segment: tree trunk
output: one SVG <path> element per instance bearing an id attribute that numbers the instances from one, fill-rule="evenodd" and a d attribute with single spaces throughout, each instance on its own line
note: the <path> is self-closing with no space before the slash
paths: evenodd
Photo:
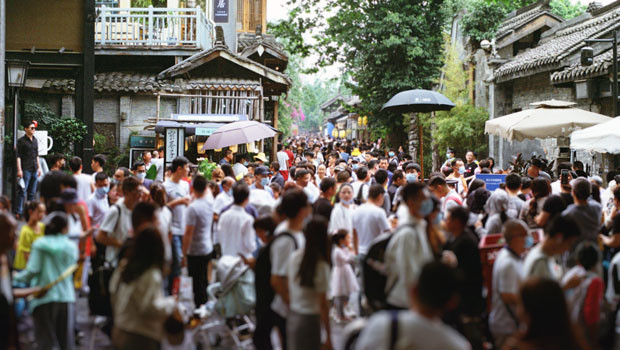
<path id="1" fill-rule="evenodd" d="M 418 124 L 418 117 L 417 113 L 411 113 L 410 117 L 409 134 L 409 153 L 412 157 L 412 161 L 419 163 L 419 154 L 418 156 L 420 138 Z"/>

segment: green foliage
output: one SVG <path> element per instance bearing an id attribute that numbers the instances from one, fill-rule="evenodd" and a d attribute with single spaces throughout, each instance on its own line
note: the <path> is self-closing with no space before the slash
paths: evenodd
<path id="1" fill-rule="evenodd" d="M 104 172 L 110 176 L 112 176 L 115 170 L 120 166 L 127 166 L 129 161 L 127 152 L 121 154 L 121 150 L 117 146 L 110 147 L 106 141 L 106 136 L 98 133 L 94 133 L 93 137 L 95 145 L 94 146 L 94 154 L 102 154 L 106 155 L 107 160 L 104 168 Z M 124 160 L 125 164 L 121 164 Z"/>
<path id="2" fill-rule="evenodd" d="M 551 9 L 553 13 L 567 20 L 571 19 L 585 13 L 587 6 L 578 1 L 574 2 L 570 0 L 555 0 L 550 3 Z"/>
<path id="3" fill-rule="evenodd" d="M 213 179 L 212 178 L 212 172 L 217 168 L 217 164 L 215 162 L 211 162 L 206 158 L 199 162 L 198 167 L 198 172 L 209 180 Z"/>
<path id="4" fill-rule="evenodd" d="M 502 3 L 498 4 L 493 1 L 483 0 L 470 0 L 466 6 L 467 13 L 463 17 L 461 23 L 463 27 L 463 33 L 477 41 L 490 40 L 494 37 L 497 30 L 503 19 L 509 11 Z"/>
<path id="5" fill-rule="evenodd" d="M 81 121 L 71 117 L 64 116 L 62 117 L 57 115 L 48 107 L 44 105 L 26 100 L 24 113 L 31 119 L 38 120 L 40 130 L 47 130 L 49 135 L 53 140 L 53 146 L 49 153 L 60 153 L 69 156 L 73 154 L 73 147 L 74 143 L 80 142 L 87 133 L 87 126 Z"/>

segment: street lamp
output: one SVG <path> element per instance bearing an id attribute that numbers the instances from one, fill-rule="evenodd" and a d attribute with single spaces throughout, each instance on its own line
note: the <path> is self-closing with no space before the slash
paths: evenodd
<path id="1" fill-rule="evenodd" d="M 26 61 L 16 60 L 6 60 L 6 64 L 8 73 L 7 75 L 8 81 L 8 86 L 15 88 L 21 88 L 25 85 L 26 77 L 28 69 L 30 62 Z"/>
<path id="2" fill-rule="evenodd" d="M 612 68 L 613 68 L 611 93 L 612 97 L 612 118 L 618 117 L 618 66 L 617 43 L 617 32 L 615 29 L 613 32 L 613 37 L 610 39 L 595 39 L 585 40 L 586 45 L 597 42 L 604 43 L 612 43 L 612 53 L 613 57 Z M 589 66 L 593 64 L 594 49 L 590 47 L 583 47 L 581 50 L 581 64 L 585 66 Z"/>

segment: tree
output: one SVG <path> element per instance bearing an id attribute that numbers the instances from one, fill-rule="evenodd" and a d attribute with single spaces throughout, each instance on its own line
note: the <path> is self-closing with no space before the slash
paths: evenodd
<path id="1" fill-rule="evenodd" d="M 587 10 L 587 6 L 579 2 L 580 1 L 574 2 L 570 0 L 553 0 L 550 4 L 553 13 L 567 20 L 571 19 L 578 16 L 582 14 Z"/>
<path id="2" fill-rule="evenodd" d="M 75 118 L 64 116 L 58 116 L 47 106 L 31 101 L 26 101 L 24 112 L 30 118 L 37 121 L 41 130 L 47 130 L 49 135 L 53 141 L 53 146 L 49 153 L 59 153 L 70 157 L 73 153 L 73 145 L 83 139 L 87 132 L 87 127 L 83 122 Z"/>
<path id="3" fill-rule="evenodd" d="M 438 76 L 442 65 L 442 31 L 444 11 L 440 10 L 444 0 L 413 1 L 409 0 L 380 1 L 376 0 L 289 0 L 295 9 L 287 20 L 288 24 L 278 27 L 288 29 L 280 34 L 286 37 L 301 37 L 308 33 L 314 33 L 310 52 L 318 54 L 317 67 L 330 65 L 338 61 L 343 65 L 345 73 L 350 74 L 351 81 L 347 83 L 353 94 L 358 95 L 362 101 L 362 106 L 369 118 L 369 127 L 379 129 L 388 128 L 391 144 L 403 144 L 406 139 L 406 129 L 402 129 L 402 115 L 382 112 L 380 107 L 395 94 L 404 90 L 416 88 L 430 89 Z M 313 18 L 308 13 L 317 14 Z"/>

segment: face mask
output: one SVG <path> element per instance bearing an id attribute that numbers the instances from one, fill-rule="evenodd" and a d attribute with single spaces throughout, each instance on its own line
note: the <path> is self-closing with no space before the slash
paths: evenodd
<path id="1" fill-rule="evenodd" d="M 465 172 L 465 168 L 466 167 L 462 166 L 458 168 L 460 169 L 458 170 L 460 174 L 464 174 Z"/>
<path id="2" fill-rule="evenodd" d="M 418 212 L 422 217 L 425 217 L 431 214 L 433 210 L 433 201 L 429 198 L 425 200 L 422 203 Z"/>
<path id="3" fill-rule="evenodd" d="M 110 180 L 111 185 L 112 184 L 116 184 L 115 185 L 119 183 L 118 180 L 117 180 L 113 178 Z"/>
<path id="4" fill-rule="evenodd" d="M 434 218 L 433 223 L 434 225 L 438 226 L 440 225 L 443 218 L 443 214 L 441 212 Z"/>
<path id="5" fill-rule="evenodd" d="M 227 194 L 232 197 L 233 196 L 233 192 L 231 188 L 230 190 L 227 191 Z"/>
<path id="6" fill-rule="evenodd" d="M 388 153 L 390 157 L 394 157 L 395 155 L 395 153 L 394 152 L 390 152 Z"/>
<path id="7" fill-rule="evenodd" d="M 269 184 L 269 179 L 266 177 L 265 177 L 261 179 L 261 184 L 263 187 L 267 187 Z"/>
<path id="8" fill-rule="evenodd" d="M 103 197 L 107 195 L 109 191 L 109 187 L 105 186 L 107 187 L 97 187 L 96 189 L 96 193 L 99 197 Z"/>
<path id="9" fill-rule="evenodd" d="M 341 200 L 341 203 L 346 205 L 350 205 L 353 204 L 353 199 L 351 199 L 347 201 L 343 200 Z"/>
<path id="10" fill-rule="evenodd" d="M 418 179 L 418 178 L 417 174 L 409 173 L 411 174 L 406 174 L 406 179 L 408 183 L 412 183 L 417 181 Z"/>
<path id="11" fill-rule="evenodd" d="M 139 173 L 136 175 L 139 180 L 142 181 L 146 178 L 146 173 Z"/>
<path id="12" fill-rule="evenodd" d="M 359 164 L 353 164 L 352 167 L 355 171 L 356 170 L 359 168 Z"/>
<path id="13" fill-rule="evenodd" d="M 446 158 L 450 159 L 451 158 L 451 154 L 449 153 L 447 153 L 446 156 Z"/>
<path id="14" fill-rule="evenodd" d="M 527 249 L 531 248 L 534 244 L 534 240 L 532 236 L 528 234 L 525 239 L 525 248 Z"/>
<path id="15" fill-rule="evenodd" d="M 246 161 L 244 161 L 243 164 L 244 166 L 248 166 L 249 163 Z"/>

